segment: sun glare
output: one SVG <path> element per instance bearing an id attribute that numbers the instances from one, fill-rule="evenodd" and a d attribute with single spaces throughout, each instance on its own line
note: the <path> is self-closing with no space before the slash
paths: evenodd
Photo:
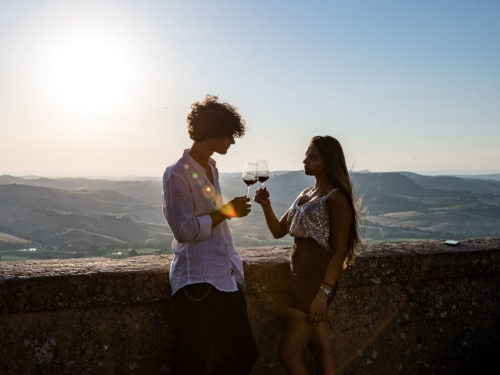
<path id="1" fill-rule="evenodd" d="M 127 97 L 132 90 L 134 75 L 133 57 L 131 51 L 127 50 L 126 45 L 105 34 L 90 33 L 81 33 L 68 36 L 52 45 L 47 55 L 44 85 L 49 98 L 60 109 L 81 114 L 95 114 L 108 113 L 125 104 Z"/>

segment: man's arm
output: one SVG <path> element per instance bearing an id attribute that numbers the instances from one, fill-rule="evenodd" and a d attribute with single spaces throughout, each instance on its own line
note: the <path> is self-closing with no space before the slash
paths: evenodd
<path id="1" fill-rule="evenodd" d="M 214 228 L 215 227 L 223 221 L 229 217 L 225 215 L 219 210 L 216 210 L 209 214 L 212 220 L 212 226 L 210 227 Z"/>
<path id="2" fill-rule="evenodd" d="M 163 182 L 163 212 L 176 240 L 183 243 L 206 239 L 210 236 L 212 227 L 212 217 L 208 214 L 195 217 L 193 209 L 194 204 L 190 189 L 188 184 L 182 176 L 176 173 L 172 173 L 167 179 L 164 175 Z"/>
<path id="3" fill-rule="evenodd" d="M 166 219 L 172 230 L 174 237 L 180 242 L 192 242 L 198 240 L 203 240 L 209 237 L 211 233 L 211 229 L 215 227 L 227 218 L 247 216 L 250 211 L 249 197 L 237 197 L 232 200 L 220 208 L 205 215 L 195 216 L 193 210 L 193 197 L 190 192 L 189 185 L 181 175 L 174 173 L 167 179 L 164 175 L 163 184 L 163 211 Z"/>

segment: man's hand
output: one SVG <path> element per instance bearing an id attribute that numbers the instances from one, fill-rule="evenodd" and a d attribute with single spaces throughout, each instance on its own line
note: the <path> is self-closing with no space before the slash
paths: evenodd
<path id="1" fill-rule="evenodd" d="M 221 207 L 220 211 L 226 216 L 232 217 L 243 217 L 248 215 L 251 210 L 251 206 L 249 197 L 244 196 L 242 197 L 236 197 L 225 205 Z"/>

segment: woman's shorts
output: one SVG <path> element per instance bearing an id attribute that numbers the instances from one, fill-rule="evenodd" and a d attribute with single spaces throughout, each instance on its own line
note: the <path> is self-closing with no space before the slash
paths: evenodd
<path id="1" fill-rule="evenodd" d="M 324 279 L 326 272 L 332 253 L 320 246 L 317 242 L 312 239 L 305 239 L 296 237 L 292 249 L 290 262 L 291 266 L 290 303 L 290 307 L 296 309 L 305 313 L 309 313 L 310 307 Z M 334 287 L 330 296 L 326 306 L 330 306 L 338 287 L 338 281 Z"/>

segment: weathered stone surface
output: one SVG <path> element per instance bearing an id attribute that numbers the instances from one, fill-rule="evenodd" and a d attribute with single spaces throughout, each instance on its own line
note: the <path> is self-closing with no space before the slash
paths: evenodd
<path id="1" fill-rule="evenodd" d="M 116 306 L 67 310 L 12 314 L 2 316 L 0 364 L 0 374 L 114 374 L 141 373 L 145 374 L 168 373 L 172 349 L 173 328 L 169 303 L 162 303 Z"/>
<path id="2" fill-rule="evenodd" d="M 328 323 L 333 345 L 333 353 L 340 374 L 434 374 L 479 373 L 492 363 L 499 348 L 500 319 L 498 290 L 499 280 L 500 239 L 465 240 L 459 247 L 448 247 L 437 241 L 424 241 L 416 243 L 371 243 L 354 264 L 342 274 L 336 298 L 330 310 Z M 173 349 L 173 335 L 175 324 L 171 310 L 168 272 L 172 256 L 143 256 L 116 260 L 101 258 L 19 262 L 0 262 L 0 374 L 170 374 Z M 284 325 L 289 277 L 289 248 L 266 248 L 242 251 L 247 281 L 245 290 L 251 324 L 260 349 L 260 356 L 252 374 L 283 374 L 277 355 Z M 313 368 L 309 356 L 308 367 Z"/>

